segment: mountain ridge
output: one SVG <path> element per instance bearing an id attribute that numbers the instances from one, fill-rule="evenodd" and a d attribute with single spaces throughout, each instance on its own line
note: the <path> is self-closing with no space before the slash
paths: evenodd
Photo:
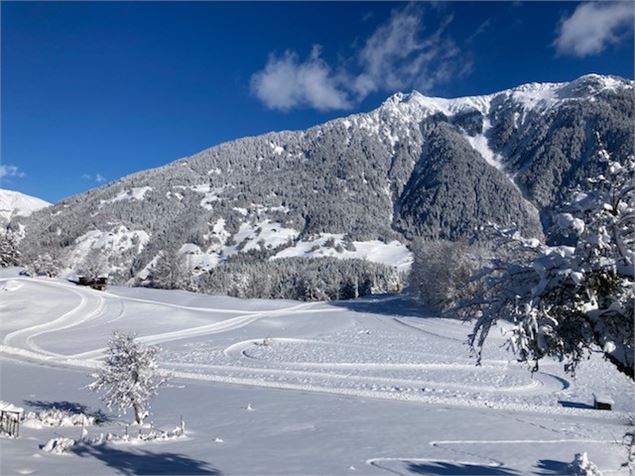
<path id="1" fill-rule="evenodd" d="M 176 248 L 190 255 L 199 273 L 246 252 L 268 260 L 280 256 L 325 256 L 352 257 L 341 251 L 378 240 L 391 250 L 369 251 L 356 257 L 390 256 L 414 238 L 457 239 L 468 237 L 487 222 L 518 226 L 524 234 L 539 237 L 553 207 L 562 201 L 563 192 L 603 169 L 595 154 L 604 147 L 619 158 L 632 153 L 633 81 L 609 76 L 587 75 L 567 83 L 530 83 L 493 94 L 450 99 L 426 97 L 417 92 L 394 94 L 374 110 L 335 119 L 302 131 L 281 131 L 229 141 L 159 167 L 131 174 L 107 185 L 61 201 L 49 210 L 18 220 L 28 230 L 24 243 L 28 255 L 51 249 L 71 257 L 69 266 L 76 267 L 93 247 L 103 251 L 123 280 L 136 279 L 141 271 L 147 272 L 162 249 Z"/>
<path id="2" fill-rule="evenodd" d="M 36 211 L 51 205 L 51 203 L 36 197 L 12 190 L 0 188 L 0 223 L 8 223 L 14 216 L 27 216 Z"/>

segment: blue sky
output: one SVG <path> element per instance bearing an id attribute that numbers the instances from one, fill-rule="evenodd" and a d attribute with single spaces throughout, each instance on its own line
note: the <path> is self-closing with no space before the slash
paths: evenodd
<path id="1" fill-rule="evenodd" d="M 2 2 L 1 100 L 2 137 L 0 174 L 1 186 L 54 201 L 142 169 L 159 166 L 224 141 L 274 130 L 302 129 L 338 116 L 374 109 L 392 92 L 417 89 L 426 94 L 446 97 L 489 93 L 527 82 L 569 80 L 590 72 L 633 77 L 633 3 L 518 2 L 382 3 L 242 3 Z"/>

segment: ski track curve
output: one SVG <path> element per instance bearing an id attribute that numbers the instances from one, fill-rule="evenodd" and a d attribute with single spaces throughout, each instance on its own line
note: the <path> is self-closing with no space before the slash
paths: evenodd
<path id="1" fill-rule="evenodd" d="M 610 415 L 596 414 L 587 410 L 498 401 L 492 402 L 454 396 L 432 395 L 417 391 L 403 391 L 397 386 L 390 391 L 361 388 L 351 388 L 334 385 L 332 381 L 341 381 L 345 380 L 382 383 L 389 385 L 407 382 L 414 386 L 439 385 L 437 381 L 346 374 L 336 370 L 383 369 L 441 369 L 476 368 L 472 365 L 459 363 L 437 363 L 405 364 L 396 363 L 312 362 L 274 362 L 275 366 L 286 366 L 291 368 L 252 367 L 225 365 L 206 365 L 172 362 L 163 364 L 179 368 L 202 368 L 212 372 L 202 373 L 173 370 L 174 377 L 192 380 L 205 381 L 353 396 L 467 407 L 493 408 L 554 414 L 568 414 L 607 419 L 623 418 L 627 415 L 617 411 Z M 239 312 L 241 315 L 206 325 L 140 337 L 141 342 L 152 344 L 225 332 L 246 326 L 262 318 L 313 313 L 340 312 L 339 308 L 320 307 L 314 310 L 320 303 L 303 303 L 285 308 L 262 311 L 223 310 L 183 306 L 143 299 L 129 298 L 92 290 L 79 289 L 64 283 L 37 280 L 37 284 L 60 287 L 78 296 L 81 300 L 77 306 L 49 322 L 14 331 L 6 335 L 0 348 L 0 353 L 10 356 L 43 362 L 55 365 L 85 368 L 96 368 L 104 348 L 73 355 L 61 355 L 42 349 L 33 341 L 38 336 L 78 326 L 103 317 L 106 301 L 118 300 L 144 302 L 159 306 L 175 307 L 204 312 Z M 540 391 L 557 392 L 567 387 L 562 378 L 538 372 L 535 382 L 512 391 Z M 265 379 L 276 375 L 284 377 L 325 378 L 327 385 L 303 384 Z M 225 349 L 225 355 L 231 356 L 236 352 L 246 358 L 245 347 L 255 343 L 253 339 L 234 344 Z M 486 390 L 484 386 L 448 383 L 447 386 L 481 392 Z M 508 365 L 507 361 L 484 362 L 483 368 L 503 369 Z M 122 303 L 118 315 L 106 322 L 113 322 L 125 316 L 125 304 Z M 258 374 L 256 378 L 223 374 L 234 372 Z M 325 343 L 315 339 L 287 339 L 287 341 Z M 506 393 L 499 388 L 497 393 Z"/>
<path id="2" fill-rule="evenodd" d="M 556 393 L 568 388 L 569 383 L 563 379 L 543 372 L 536 373 L 528 384 L 509 387 L 499 387 L 494 388 L 490 385 L 471 385 L 466 383 L 446 382 L 431 380 L 365 375 L 357 375 L 327 372 L 327 369 L 354 370 L 444 370 L 448 371 L 467 370 L 474 372 L 485 370 L 509 370 L 509 361 L 491 360 L 478 367 L 472 362 L 392 363 L 323 362 L 269 361 L 258 359 L 248 354 L 247 350 L 261 341 L 257 339 L 249 339 L 231 345 L 224 350 L 225 356 L 243 358 L 268 365 L 264 367 L 234 367 L 224 366 L 225 370 L 239 370 L 243 372 L 262 373 L 272 375 L 304 377 L 308 379 L 317 377 L 339 379 L 368 383 L 393 384 L 397 389 L 407 385 L 408 391 L 417 391 L 423 388 L 442 388 L 476 392 L 533 395 L 547 393 Z M 366 345 L 334 343 L 313 339 L 283 338 L 271 338 L 271 342 L 308 343 L 339 347 L 343 346 L 369 349 Z M 204 364 L 193 364 L 177 363 L 176 367 L 209 368 Z M 431 353 L 416 352 L 416 355 L 437 356 Z M 223 366 L 216 365 L 211 367 L 220 370 Z M 521 372 L 521 369 L 510 369 L 515 373 Z"/>

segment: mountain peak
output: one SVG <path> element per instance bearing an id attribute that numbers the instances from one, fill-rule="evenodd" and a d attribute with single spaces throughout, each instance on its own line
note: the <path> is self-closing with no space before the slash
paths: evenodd
<path id="1" fill-rule="evenodd" d="M 41 199 L 24 194 L 20 192 L 4 189 L 0 189 L 0 222 L 9 222 L 13 216 L 28 216 L 35 211 L 50 206 L 51 204 Z"/>
<path id="2" fill-rule="evenodd" d="M 448 116 L 468 110 L 474 110 L 485 114 L 489 110 L 492 99 L 500 96 L 509 98 L 526 109 L 546 109 L 564 100 L 576 99 L 593 96 L 603 91 L 628 87 L 633 88 L 634 81 L 625 79 L 615 76 L 590 73 L 569 82 L 537 82 L 525 83 L 509 89 L 490 94 L 449 98 L 427 96 L 414 89 L 410 93 L 398 92 L 392 95 L 382 103 L 379 109 L 388 112 L 398 110 L 402 113 L 414 114 L 417 119 L 437 113 L 442 113 Z"/>

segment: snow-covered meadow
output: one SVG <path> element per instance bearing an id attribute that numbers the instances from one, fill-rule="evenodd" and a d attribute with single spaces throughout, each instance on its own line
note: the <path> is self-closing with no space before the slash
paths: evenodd
<path id="1" fill-rule="evenodd" d="M 104 293 L 53 279 L 18 277 L 16 272 L 0 277 L 1 399 L 37 413 L 55 408 L 100 417 L 90 426 L 57 426 L 33 422 L 22 426 L 20 439 L 0 438 L 0 474 L 488 474 L 500 475 L 564 474 L 575 453 L 586 452 L 605 474 L 628 474 L 623 437 L 635 406 L 633 383 L 597 355 L 581 364 L 576 378 L 566 375 L 557 362 L 545 362 L 534 376 L 503 347 L 505 337 L 494 331 L 478 368 L 464 343 L 471 325 L 430 315 L 404 296 L 385 296 L 330 303 L 246 300 L 173 291 L 111 287 Z M 172 430 L 185 420 L 185 436 L 147 441 L 138 439 L 139 428 L 129 427 L 129 441 L 97 442 L 102 434 L 124 435 L 132 417 L 109 414 L 94 393 L 86 389 L 113 329 L 135 330 L 143 343 L 161 344 L 160 366 L 171 371 L 174 377 L 152 402 L 151 420 L 155 429 Z M 39 449 L 55 436 L 81 441 L 64 454 L 48 453 Z M 616 402 L 613 412 L 592 410 L 593 392 L 609 393 Z"/>

